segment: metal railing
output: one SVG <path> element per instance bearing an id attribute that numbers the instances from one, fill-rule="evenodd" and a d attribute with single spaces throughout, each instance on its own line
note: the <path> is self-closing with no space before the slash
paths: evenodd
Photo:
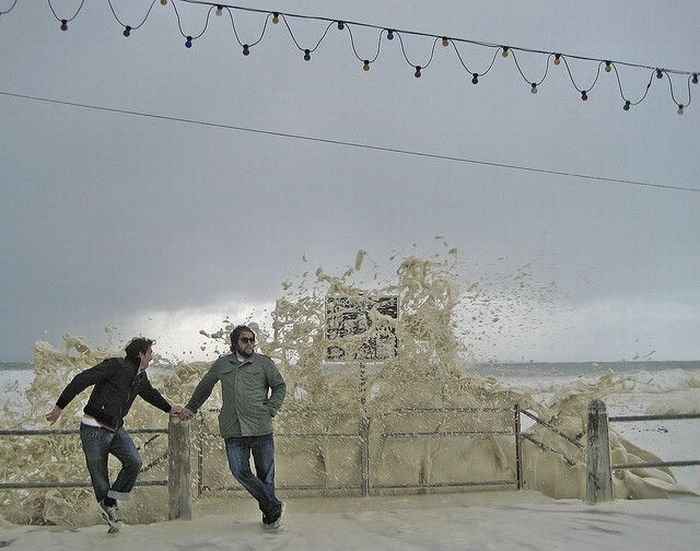
<path id="1" fill-rule="evenodd" d="M 83 481 L 70 481 L 66 482 L 50 481 L 45 481 L 35 482 L 29 481 L 12 483 L 0 481 L 0 489 L 29 489 L 52 488 L 92 488 L 91 482 Z M 81 434 L 78 429 L 60 429 L 52 430 L 38 429 L 36 430 L 0 430 L 0 437 L 15 436 L 73 436 Z M 168 434 L 168 429 L 146 428 L 129 430 L 129 434 Z M 164 486 L 168 485 L 168 479 L 162 480 L 149 480 L 145 481 L 137 480 L 136 486 Z M 146 472 L 167 456 L 162 456 L 143 468 L 141 472 Z"/>
<path id="2" fill-rule="evenodd" d="M 367 416 L 360 419 L 357 432 L 291 432 L 275 431 L 275 438 L 281 441 L 307 440 L 311 442 L 332 439 L 352 440 L 360 459 L 358 463 L 358 483 L 321 484 L 305 483 L 299 484 L 281 483 L 276 487 L 280 490 L 332 491 L 360 491 L 363 496 L 371 495 L 373 490 L 392 489 L 401 489 L 425 491 L 432 488 L 500 486 L 515 486 L 518 490 L 523 488 L 520 422 L 520 408 L 516 405 L 512 408 L 398 408 L 381 414 L 378 419 Z M 514 478 L 510 479 L 484 480 L 459 480 L 435 482 L 422 480 L 417 483 L 379 483 L 373 474 L 378 466 L 373 460 L 372 449 L 376 442 L 391 439 L 415 438 L 419 439 L 434 438 L 471 438 L 485 436 L 504 436 L 511 437 L 513 442 L 513 462 L 516 466 Z M 511 417 L 511 421 L 500 430 L 402 430 L 386 431 L 376 428 L 379 420 L 393 414 L 467 414 L 480 412 L 505 413 Z M 229 490 L 241 490 L 240 486 L 229 484 L 214 487 L 205 483 L 206 458 L 204 452 L 204 439 L 207 435 L 202 424 L 198 437 L 197 464 L 197 491 L 199 496 L 208 491 Z M 210 408 L 207 413 L 217 413 L 218 409 Z"/>
<path id="3" fill-rule="evenodd" d="M 423 482 L 419 484 L 380 484 L 374 483 L 369 486 L 373 489 L 418 489 L 423 490 L 431 488 L 493 486 L 516 486 L 518 490 L 522 488 L 522 471 L 517 466 L 522 464 L 518 442 L 519 430 L 518 405 L 513 408 L 494 408 L 490 407 L 478 408 L 400 408 L 384 413 L 384 416 L 392 414 L 421 413 L 425 414 L 432 413 L 456 413 L 460 414 L 488 412 L 513 413 L 513 424 L 505 430 L 474 430 L 414 431 L 406 432 L 392 431 L 379 433 L 380 438 L 409 438 L 462 437 L 498 436 L 512 436 L 514 440 L 514 449 L 515 479 L 482 480 L 438 482 Z"/>
<path id="4" fill-rule="evenodd" d="M 142 472 L 146 472 L 167 458 L 168 462 L 168 478 L 163 480 L 137 480 L 135 486 L 167 486 L 169 494 L 169 518 L 191 518 L 190 487 L 189 425 L 180 422 L 178 418 L 170 417 L 168 428 L 138 428 L 129 430 L 130 435 L 143 434 L 168 435 L 168 447 L 166 453 L 158 457 L 142 468 Z M 38 481 L 28 480 L 19 482 L 0 482 L 0 490 L 4 490 L 56 488 L 92 488 L 92 483 L 84 481 Z M 0 437 L 26 436 L 30 437 L 45 436 L 73 436 L 81 434 L 78 429 L 67 430 L 63 429 L 49 430 L 40 429 L 34 430 L 13 430 L 0 430 Z"/>
<path id="5" fill-rule="evenodd" d="M 620 416 L 609 416 L 608 422 L 624 422 L 666 420 L 675 420 L 700 419 L 700 414 L 660 414 L 658 415 L 642 415 Z M 680 461 L 644 462 L 634 463 L 611 464 L 612 470 L 620 470 L 637 468 L 673 467 L 700 466 L 700 460 L 682 460 Z"/>
<path id="6" fill-rule="evenodd" d="M 520 410 L 516 404 L 517 412 L 533 420 L 536 424 L 544 427 L 580 449 L 585 448 L 578 440 L 583 436 L 583 432 L 573 437 L 572 437 L 563 432 L 553 425 L 526 410 Z M 553 453 L 562 457 L 568 465 L 572 467 L 576 465 L 576 461 L 572 459 L 562 452 L 547 445 L 528 434 L 518 430 L 519 438 L 530 442 L 543 451 Z"/>
<path id="7" fill-rule="evenodd" d="M 503 428 L 475 430 L 473 419 L 468 430 L 383 430 L 374 428 L 372 418 L 368 416 L 360 418 L 358 431 L 325 433 L 279 432 L 275 436 L 282 440 L 304 440 L 345 439 L 354 441 L 359 458 L 359 483 L 321 484 L 283 484 L 277 487 L 281 490 L 360 490 L 363 495 L 370 495 L 373 489 L 418 489 L 479 486 L 513 486 L 523 489 L 523 441 L 528 441 L 543 451 L 560 455 L 571 467 L 577 463 L 561 451 L 548 446 L 521 429 L 521 415 L 525 416 L 579 449 L 585 449 L 579 441 L 585 434 L 568 435 L 552 424 L 521 408 L 516 403 L 513 408 L 402 408 L 380 414 L 379 419 L 392 414 L 470 414 L 482 412 L 512 414 L 511 423 L 503 423 Z M 513 437 L 514 479 L 433 481 L 420 479 L 418 483 L 379 483 L 373 473 L 378 464 L 372 462 L 371 446 L 389 439 L 468 438 L 485 437 Z M 608 436 L 608 422 L 700 419 L 700 414 L 643 415 L 607 417 L 604 403 L 594 400 L 589 406 L 586 444 L 587 499 L 593 503 L 612 498 L 611 470 L 638 468 L 698 466 L 700 461 L 695 459 L 677 461 L 643 462 L 631 464 L 610 464 Z M 129 430 L 130 434 L 168 434 L 168 451 L 146 465 L 144 472 L 168 458 L 168 479 L 137 481 L 138 486 L 168 486 L 170 501 L 170 518 L 191 518 L 190 424 L 171 418 L 167 429 L 142 428 Z M 0 489 L 85 488 L 92 486 L 88 481 L 40 481 L 0 482 Z M 197 487 L 199 494 L 206 490 L 241 490 L 239 486 L 208 487 L 204 486 L 204 438 L 212 433 L 204 431 L 202 422 L 197 457 Z M 79 430 L 0 430 L 0 437 L 31 436 L 79 435 Z"/>

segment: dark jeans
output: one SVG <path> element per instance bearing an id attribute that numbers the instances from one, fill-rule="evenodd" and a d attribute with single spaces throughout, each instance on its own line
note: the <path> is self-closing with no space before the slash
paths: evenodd
<path id="1" fill-rule="evenodd" d="M 278 517 L 281 510 L 282 504 L 275 496 L 275 463 L 273 434 L 260 436 L 240 437 L 230 437 L 225 439 L 227 455 L 230 468 L 234 477 L 257 501 L 265 519 L 274 519 Z M 252 452 L 256 474 L 252 473 L 250 466 L 250 456 Z"/>
<path id="2" fill-rule="evenodd" d="M 80 436 L 88 470 L 90 474 L 95 495 L 99 503 L 108 496 L 114 499 L 123 500 L 128 500 L 142 466 L 142 461 L 139 453 L 129 434 L 123 427 L 114 432 L 98 427 L 80 424 Z M 114 483 L 110 487 L 108 467 L 108 454 L 114 455 L 121 463 L 122 467 Z"/>

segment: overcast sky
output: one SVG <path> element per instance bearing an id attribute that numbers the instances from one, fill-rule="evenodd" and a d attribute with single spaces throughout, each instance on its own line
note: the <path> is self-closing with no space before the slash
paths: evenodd
<path id="1" fill-rule="evenodd" d="M 437 234 L 458 250 L 465 280 L 496 278 L 529 263 L 533 287 L 555 281 L 556 292 L 546 304 L 529 304 L 524 325 L 475 349 L 484 358 L 533 361 L 652 359 L 663 360 L 700 359 L 700 193 L 576 177 L 582 175 L 699 189 L 698 129 L 700 106 L 694 100 L 681 117 L 670 97 L 668 79 L 653 80 L 645 101 L 625 112 L 615 76 L 603 70 L 587 102 L 582 101 L 563 65 L 553 66 L 535 96 L 518 73 L 512 57 L 496 56 L 494 68 L 474 86 L 451 48 L 435 47 L 435 57 L 419 79 L 403 58 L 399 41 L 382 39 L 380 56 L 367 73 L 353 54 L 348 33 L 333 27 L 307 63 L 283 24 L 269 23 L 262 41 L 243 57 L 227 16 L 211 17 L 205 34 L 186 49 L 171 3 L 155 2 L 148 20 L 126 39 L 106 2 L 88 2 L 64 33 L 45 2 L 22 1 L 0 21 L 0 361 L 30 360 L 33 343 L 40 338 L 58 346 L 65 331 L 100 341 L 104 325 L 115 324 L 125 338 L 138 333 L 155 336 L 169 352 L 192 350 L 200 329 L 215 329 L 226 315 L 236 322 L 247 309 L 269 307 L 281 294 L 280 282 L 307 269 L 341 273 L 363 248 L 380 267 L 394 250 L 428 255 L 441 250 Z M 700 3 L 693 1 L 368 1 L 288 0 L 277 5 L 255 2 L 254 7 L 551 52 L 688 71 L 700 70 Z M 233 126 L 494 163 L 479 164 L 373 150 L 236 130 Z M 183 32 L 196 36 L 204 26 L 207 8 L 177 2 Z M 325 22 L 288 20 L 301 47 L 313 47 L 326 29 Z M 240 40 L 253 44 L 260 35 L 265 16 L 234 11 Z M 651 71 L 619 67 L 623 86 L 633 101 L 642 96 Z M 402 34 L 406 54 L 419 66 L 429 59 L 434 40 Z M 350 26 L 359 56 L 374 58 L 379 31 Z M 135 27 L 152 3 L 112 1 L 119 19 Z M 460 45 L 463 60 L 480 72 L 489 66 L 495 50 Z M 522 70 L 539 82 L 546 65 L 546 56 L 516 51 Z M 573 59 L 568 63 L 581 89 L 595 79 L 597 63 Z M 33 100 L 6 93 L 161 116 L 143 116 Z M 675 77 L 673 90 L 679 102 L 687 103 L 687 77 Z M 59 17 L 70 18 L 80 2 L 52 2 Z M 527 167 L 573 175 L 536 172 L 495 165 Z M 212 123 L 219 127 L 175 121 L 171 118 Z M 0 12 L 13 3 L 0 0 Z"/>

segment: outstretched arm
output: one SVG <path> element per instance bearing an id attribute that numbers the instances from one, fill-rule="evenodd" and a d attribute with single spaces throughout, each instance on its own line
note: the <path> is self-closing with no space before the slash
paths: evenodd
<path id="1" fill-rule="evenodd" d="M 205 374 L 196 387 L 189 401 L 182 409 L 179 415 L 182 420 L 187 420 L 191 419 L 205 401 L 208 399 L 212 392 L 214 386 L 218 380 L 218 376 L 212 367 L 206 374 Z"/>
<path id="2" fill-rule="evenodd" d="M 176 414 L 173 410 L 176 407 L 181 407 L 171 405 L 162 395 L 159 391 L 152 386 L 147 376 L 145 376 L 142 381 L 139 394 L 142 398 L 155 407 L 169 413 Z"/>
<path id="3" fill-rule="evenodd" d="M 73 399 L 79 393 L 88 387 L 112 377 L 121 366 L 120 361 L 115 359 L 107 359 L 95 366 L 78 373 L 64 389 L 55 403 L 63 410 Z"/>

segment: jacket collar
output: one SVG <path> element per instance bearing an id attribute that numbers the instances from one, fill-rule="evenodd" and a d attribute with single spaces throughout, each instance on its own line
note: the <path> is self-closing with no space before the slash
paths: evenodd
<path id="1" fill-rule="evenodd" d="M 247 363 L 251 363 L 255 357 L 256 353 L 254 353 L 249 358 L 242 360 L 244 361 L 239 361 L 237 354 L 233 351 L 229 356 L 229 362 L 235 365 L 243 365 Z"/>

